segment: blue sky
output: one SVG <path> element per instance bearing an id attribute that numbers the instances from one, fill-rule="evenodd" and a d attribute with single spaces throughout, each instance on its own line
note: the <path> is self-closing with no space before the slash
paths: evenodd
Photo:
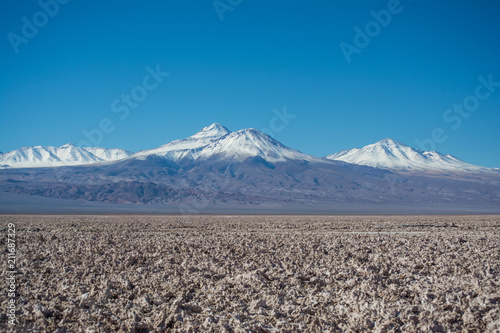
<path id="1" fill-rule="evenodd" d="M 2 38 L 0 44 L 0 151 L 6 152 L 23 146 L 94 142 L 103 147 L 119 147 L 134 151 L 156 147 L 175 139 L 187 137 L 216 121 L 233 130 L 248 128 L 266 129 L 283 144 L 312 155 L 323 156 L 344 149 L 363 146 L 388 137 L 418 148 L 433 148 L 478 165 L 500 167 L 500 69 L 500 2 L 496 1 L 371 1 L 287 1 L 227 0 L 213 1 L 174 0 L 170 1 L 86 1 L 0 1 L 0 19 Z M 358 47 L 348 62 L 340 45 Z M 286 108 L 285 124 L 275 114 Z M 366 36 L 356 38 L 355 26 Z M 162 72 L 156 81 L 149 72 Z M 379 15 L 380 24 L 374 19 L 373 11 Z M 86 138 L 84 131 L 91 134 L 91 139 Z"/>

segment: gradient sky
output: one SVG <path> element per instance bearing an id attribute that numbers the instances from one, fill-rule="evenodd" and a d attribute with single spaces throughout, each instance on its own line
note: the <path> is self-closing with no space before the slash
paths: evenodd
<path id="1" fill-rule="evenodd" d="M 371 11 L 379 12 L 395 5 L 392 1 L 305 1 L 223 0 L 217 2 L 223 21 L 211 1 L 178 0 L 162 1 L 90 1 L 74 0 L 60 5 L 53 17 L 42 13 L 38 1 L 0 1 L 1 42 L 0 47 L 0 151 L 6 152 L 23 146 L 77 144 L 86 139 L 82 131 L 98 130 L 101 121 L 108 133 L 93 138 L 103 147 L 118 147 L 134 151 L 156 147 L 175 139 L 187 137 L 216 121 L 234 131 L 243 128 L 271 129 L 274 137 L 286 145 L 312 155 L 323 156 L 345 149 L 367 145 L 388 137 L 419 149 L 416 141 L 431 140 L 437 151 L 454 155 L 470 163 L 491 167 L 500 167 L 500 87 L 478 88 L 482 101 L 474 97 L 480 76 L 500 83 L 500 1 L 446 1 L 402 0 L 388 24 L 372 31 L 369 44 L 359 48 L 348 63 L 339 45 L 343 42 L 355 46 L 355 27 L 376 29 Z M 145 82 L 150 89 L 144 98 L 143 78 L 148 74 L 147 67 L 169 73 L 157 86 L 152 78 Z M 125 116 L 123 96 L 133 92 L 142 100 Z M 450 108 L 465 101 L 475 110 L 466 118 Z M 296 118 L 288 118 L 285 127 L 272 110 L 283 112 L 283 107 Z M 40 25 L 37 32 L 28 31 L 34 20 Z M 437 140 L 431 138 L 434 130 L 441 129 Z M 53 11 L 53 0 L 42 0 Z"/>

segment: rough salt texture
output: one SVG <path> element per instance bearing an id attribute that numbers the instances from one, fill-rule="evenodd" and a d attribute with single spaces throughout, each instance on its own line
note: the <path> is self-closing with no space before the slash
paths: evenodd
<path id="1" fill-rule="evenodd" d="M 379 216 L 375 217 L 273 216 L 0 216 L 2 232 L 1 245 L 5 250 L 8 222 L 16 225 L 18 247 L 17 306 L 17 331 L 48 332 L 323 332 L 329 331 L 424 332 L 494 332 L 500 329 L 500 216 Z M 8 300 L 5 292 L 0 292 L 0 331 L 8 328 L 5 312 Z M 5 281 L 5 269 L 0 277 Z"/>

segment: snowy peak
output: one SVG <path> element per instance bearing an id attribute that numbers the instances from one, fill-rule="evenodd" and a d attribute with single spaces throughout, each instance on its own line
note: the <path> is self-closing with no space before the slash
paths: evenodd
<path id="1" fill-rule="evenodd" d="M 402 143 L 389 138 L 388 138 L 381 140 L 374 144 L 373 145 L 381 146 L 384 147 L 389 148 L 408 147 Z"/>
<path id="2" fill-rule="evenodd" d="M 408 146 L 400 142 L 388 138 L 361 148 L 356 148 L 342 151 L 338 153 L 326 156 L 326 159 L 333 160 L 337 160 L 353 164 L 363 165 L 397 171 L 444 171 L 465 172 L 469 171 L 480 172 L 487 172 L 491 171 L 490 169 L 469 164 L 451 155 L 446 155 L 433 151 L 421 151 Z"/>
<path id="3" fill-rule="evenodd" d="M 103 161 L 114 161 L 123 159 L 128 157 L 132 155 L 133 154 L 132 152 L 117 148 L 110 148 L 112 149 L 97 147 L 84 147 L 86 148 L 82 148 L 87 151 Z"/>
<path id="4" fill-rule="evenodd" d="M 317 159 L 284 146 L 273 138 L 255 129 L 245 129 L 235 132 L 231 132 L 226 128 L 219 124 L 216 123 L 204 128 L 196 134 L 185 139 L 172 141 L 158 148 L 139 152 L 131 157 L 144 160 L 148 155 L 157 155 L 174 161 L 178 161 L 183 159 L 194 160 L 203 160 L 214 157 L 225 158 L 238 161 L 242 161 L 249 157 L 258 156 L 269 162 L 283 161 L 287 159 Z"/>
<path id="5" fill-rule="evenodd" d="M 231 133 L 228 129 L 217 123 L 216 123 L 204 128 L 195 134 L 185 139 L 174 140 L 160 147 L 152 149 L 140 151 L 132 156 L 133 158 L 144 159 L 150 155 L 157 155 L 176 161 L 186 158 L 191 159 L 195 159 L 197 154 L 199 151 L 213 142 Z"/>
<path id="6" fill-rule="evenodd" d="M 219 138 L 225 135 L 230 133 L 230 132 L 227 128 L 223 126 L 218 123 L 213 123 L 213 124 L 209 126 L 204 128 L 200 131 L 194 135 L 189 138 L 193 138 L 196 139 L 203 138 Z"/>
<path id="7" fill-rule="evenodd" d="M 261 132 L 255 129 L 251 128 L 231 133 L 215 141 L 200 152 L 199 157 L 205 159 L 214 156 L 219 155 L 225 158 L 229 158 L 233 160 L 242 161 L 249 157 L 260 157 L 269 162 L 275 162 L 284 161 L 288 159 L 293 159 L 310 160 L 314 158 L 293 149 L 287 147 L 282 144 L 268 135 Z"/>
<path id="8" fill-rule="evenodd" d="M 113 161 L 126 158 L 133 153 L 120 149 L 109 149 L 94 147 L 78 147 L 70 143 L 60 147 L 44 146 L 25 147 L 0 155 L 0 168 L 23 168 L 40 167 L 61 166 L 89 164 L 108 161 Z"/>

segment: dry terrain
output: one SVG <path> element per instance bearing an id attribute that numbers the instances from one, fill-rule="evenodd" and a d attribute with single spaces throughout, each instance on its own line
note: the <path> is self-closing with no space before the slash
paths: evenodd
<path id="1" fill-rule="evenodd" d="M 383 332 L 494 332 L 500 330 L 500 216 L 0 216 L 2 233 L 1 242 L 3 256 L 0 331 L 8 329 L 6 271 L 8 222 L 16 226 L 17 246 L 16 305 L 17 331 L 42 332 L 300 332 L 372 331 Z"/>

